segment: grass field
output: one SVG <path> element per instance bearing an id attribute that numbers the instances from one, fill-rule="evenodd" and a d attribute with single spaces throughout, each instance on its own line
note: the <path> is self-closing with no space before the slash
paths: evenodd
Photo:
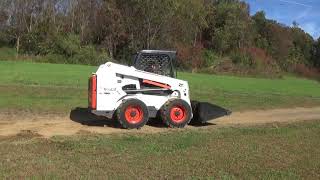
<path id="1" fill-rule="evenodd" d="M 210 178 L 214 177 L 218 179 L 320 179 L 320 121 L 315 121 L 285 125 L 273 125 L 261 127 L 225 128 L 201 130 L 177 131 L 159 134 L 137 135 L 98 135 L 90 134 L 78 136 L 64 137 L 60 136 L 49 139 L 40 138 L 35 135 L 26 132 L 14 137 L 0 138 L 0 178 L 17 178 L 32 177 L 38 179 L 48 178 L 53 179 L 60 178 L 69 179 L 70 177 L 78 179 L 104 179 L 108 177 L 112 179 L 187 179 Z"/>
<path id="2" fill-rule="evenodd" d="M 36 111 L 68 112 L 75 107 L 86 107 L 87 103 L 87 80 L 90 74 L 95 71 L 98 67 L 78 65 L 50 64 L 46 64 L 25 62 L 0 61 L 0 108 L 3 109 L 20 109 Z M 315 81 L 290 77 L 286 77 L 282 79 L 263 79 L 199 74 L 185 73 L 179 73 L 177 77 L 189 81 L 192 99 L 197 100 L 206 101 L 226 107 L 235 110 L 259 109 L 285 107 L 307 106 L 320 105 L 320 83 Z"/>
<path id="3" fill-rule="evenodd" d="M 16 178 L 21 179 L 26 177 L 55 179 L 60 178 L 104 179 L 108 177 L 114 179 L 139 179 L 143 178 L 182 179 L 214 178 L 221 179 L 316 179 L 320 179 L 320 121 L 295 123 L 290 125 L 282 124 L 275 124 L 256 127 L 218 128 L 170 131 L 156 134 L 106 135 L 91 134 L 87 132 L 81 132 L 77 135 L 71 136 L 57 136 L 47 139 L 41 137 L 28 131 L 12 137 L 0 137 L 0 178 Z M 97 67 L 77 65 L 44 64 L 25 62 L 18 62 L 0 61 L 0 110 L 14 110 L 18 115 L 20 110 L 42 112 L 67 113 L 74 107 L 87 107 L 87 78 Z M 320 105 L 320 84 L 315 81 L 290 77 L 286 77 L 282 79 L 263 79 L 184 73 L 179 73 L 179 78 L 189 81 L 192 97 L 194 99 L 211 102 L 235 110 L 241 110 Z"/>

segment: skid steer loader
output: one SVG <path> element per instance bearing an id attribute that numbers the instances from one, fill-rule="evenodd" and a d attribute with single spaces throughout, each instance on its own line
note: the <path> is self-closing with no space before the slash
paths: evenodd
<path id="1" fill-rule="evenodd" d="M 230 114 L 230 111 L 208 103 L 194 102 L 190 102 L 190 94 L 188 82 L 183 80 L 176 79 L 177 74 L 175 68 L 176 51 L 148 50 L 142 50 L 135 55 L 132 66 L 127 66 L 109 62 L 99 66 L 98 70 L 89 77 L 89 87 L 88 94 L 89 108 L 92 113 L 99 116 L 104 116 L 110 119 L 117 119 L 123 128 L 130 129 L 134 128 L 138 129 L 145 125 L 150 118 L 160 118 L 168 127 L 177 128 L 185 127 L 192 119 L 203 123 L 211 119 Z"/>

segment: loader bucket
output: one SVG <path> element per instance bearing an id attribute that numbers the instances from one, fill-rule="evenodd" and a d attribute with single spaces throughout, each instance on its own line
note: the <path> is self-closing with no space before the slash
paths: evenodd
<path id="1" fill-rule="evenodd" d="M 232 113 L 231 111 L 216 105 L 210 103 L 204 102 L 192 101 L 191 103 L 192 107 L 193 115 L 192 123 L 201 123 L 203 124 L 210 120 L 216 119 L 221 117 L 229 115 Z"/>

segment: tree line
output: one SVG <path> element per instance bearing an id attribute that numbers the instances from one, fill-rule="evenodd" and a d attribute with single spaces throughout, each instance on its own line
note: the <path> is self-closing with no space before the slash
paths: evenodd
<path id="1" fill-rule="evenodd" d="M 15 48 L 17 55 L 29 55 L 45 57 L 46 61 L 60 63 L 75 63 L 96 65 L 104 62 L 108 59 L 124 63 L 128 63 L 135 52 L 142 49 L 176 49 L 178 53 L 179 64 L 180 68 L 199 71 L 214 72 L 259 73 L 272 74 L 282 71 L 302 73 L 307 73 L 319 71 L 320 65 L 320 39 L 315 40 L 307 33 L 302 30 L 295 21 L 290 27 L 268 19 L 262 10 L 250 17 L 250 6 L 244 2 L 237 0 L 1 0 L 0 5 L 0 46 L 10 46 Z"/>

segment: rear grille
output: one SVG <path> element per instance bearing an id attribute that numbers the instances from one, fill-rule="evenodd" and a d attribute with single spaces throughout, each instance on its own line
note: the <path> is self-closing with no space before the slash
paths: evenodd
<path id="1" fill-rule="evenodd" d="M 171 65 L 170 62 L 170 58 L 168 55 L 162 54 L 141 54 L 141 58 L 139 60 L 135 65 L 137 69 L 153 73 L 161 75 L 170 76 L 170 70 Z"/>

